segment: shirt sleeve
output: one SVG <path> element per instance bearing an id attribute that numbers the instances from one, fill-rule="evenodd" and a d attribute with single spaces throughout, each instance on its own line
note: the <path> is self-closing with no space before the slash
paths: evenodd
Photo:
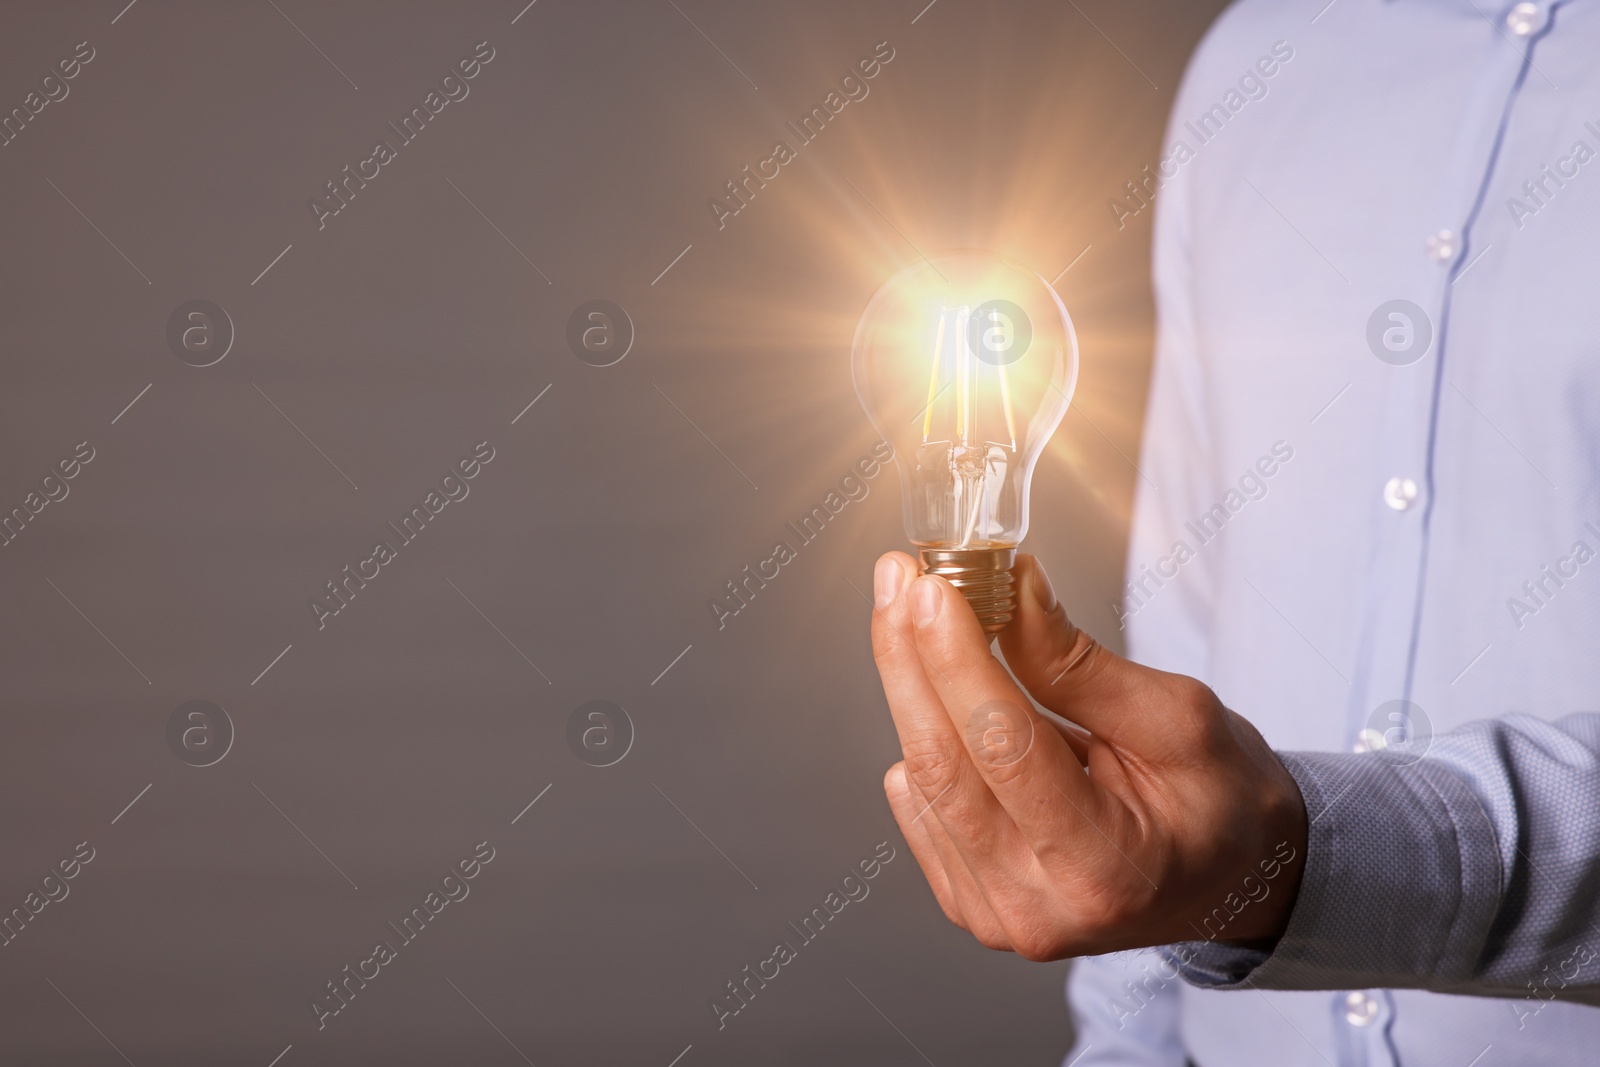
<path id="1" fill-rule="evenodd" d="M 1292 753 L 1281 757 L 1303 792 L 1310 823 L 1305 869 L 1287 930 L 1270 954 L 1201 941 L 1169 946 L 1163 951 L 1188 981 L 1208 988 L 1319 989 L 1416 988 L 1455 994 L 1527 998 L 1530 1012 L 1552 998 L 1600 1005 L 1600 714 L 1584 713 L 1551 723 L 1520 714 L 1474 723 L 1434 739 L 1424 758 L 1374 754 Z"/>

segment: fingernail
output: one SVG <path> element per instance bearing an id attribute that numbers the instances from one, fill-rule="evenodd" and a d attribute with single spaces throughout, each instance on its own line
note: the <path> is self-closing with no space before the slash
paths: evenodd
<path id="1" fill-rule="evenodd" d="M 877 562 L 874 576 L 876 607 L 881 610 L 889 606 L 899 594 L 903 580 L 904 572 L 898 561 L 886 555 Z"/>
<path id="2" fill-rule="evenodd" d="M 918 578 L 912 585 L 910 594 L 912 603 L 914 623 L 920 628 L 925 628 L 932 624 L 939 614 L 942 598 L 939 588 L 933 580 L 926 578 Z"/>

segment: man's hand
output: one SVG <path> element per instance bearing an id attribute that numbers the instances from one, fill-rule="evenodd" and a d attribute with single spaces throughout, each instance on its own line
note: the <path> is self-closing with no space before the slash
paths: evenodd
<path id="1" fill-rule="evenodd" d="M 877 562 L 871 642 L 905 758 L 890 769 L 884 783 L 892 811 L 947 917 L 987 945 L 1038 961 L 1212 937 L 1232 944 L 1272 942 L 1284 931 L 1297 889 L 1307 836 L 1306 812 L 1298 787 L 1257 731 L 1196 680 L 1138 666 L 1105 650 L 1068 620 L 1035 558 L 1018 557 L 1019 617 L 998 637 L 1007 665 L 1038 703 L 1088 732 L 1067 730 L 1040 714 L 989 650 L 988 640 L 960 593 L 940 577 L 919 577 L 912 558 L 891 552 Z"/>

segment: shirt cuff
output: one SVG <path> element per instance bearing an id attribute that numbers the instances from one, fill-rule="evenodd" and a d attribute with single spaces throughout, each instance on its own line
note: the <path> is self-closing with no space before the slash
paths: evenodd
<path id="1" fill-rule="evenodd" d="M 1501 892 L 1501 861 L 1492 822 L 1466 783 L 1439 762 L 1383 754 L 1285 753 L 1279 756 L 1301 789 L 1309 820 L 1307 852 L 1298 895 L 1285 933 L 1270 953 L 1197 940 L 1162 949 L 1188 982 L 1206 988 L 1254 987 L 1285 990 L 1443 987 L 1471 979 L 1494 920 Z"/>

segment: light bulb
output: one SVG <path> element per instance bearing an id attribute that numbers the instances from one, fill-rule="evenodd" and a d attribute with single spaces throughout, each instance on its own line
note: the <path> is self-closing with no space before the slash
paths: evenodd
<path id="1" fill-rule="evenodd" d="M 988 634 L 1000 631 L 1014 618 L 1016 602 L 1012 571 L 1017 547 L 1027 532 L 1030 483 L 1038 457 L 1068 408 L 1078 372 L 1077 342 L 1070 317 L 1051 285 L 1036 274 L 988 252 L 962 251 L 913 265 L 894 276 L 875 293 L 858 323 L 853 343 L 852 370 L 858 397 L 877 431 L 894 449 L 903 492 L 903 516 L 907 536 L 917 547 L 922 572 L 941 575 L 962 591 Z"/>

